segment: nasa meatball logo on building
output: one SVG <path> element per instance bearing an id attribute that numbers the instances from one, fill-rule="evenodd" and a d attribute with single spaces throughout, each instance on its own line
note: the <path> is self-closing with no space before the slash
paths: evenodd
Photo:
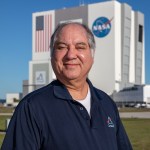
<path id="1" fill-rule="evenodd" d="M 111 29 L 111 20 L 113 19 L 109 20 L 108 18 L 104 17 L 100 17 L 98 18 L 94 21 L 94 22 L 92 26 L 92 31 L 96 37 L 101 38 L 102 38 L 108 35 Z"/>

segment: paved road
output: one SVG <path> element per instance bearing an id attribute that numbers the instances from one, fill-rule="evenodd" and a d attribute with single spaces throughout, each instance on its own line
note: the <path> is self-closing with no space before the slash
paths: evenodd
<path id="1" fill-rule="evenodd" d="M 120 112 L 120 117 L 123 118 L 150 118 L 150 112 Z"/>
<path id="2" fill-rule="evenodd" d="M 12 113 L 0 113 L 0 116 L 12 116 L 14 114 Z"/>
<path id="3" fill-rule="evenodd" d="M 5 134 L 7 132 L 3 131 L 0 131 L 0 134 Z"/>

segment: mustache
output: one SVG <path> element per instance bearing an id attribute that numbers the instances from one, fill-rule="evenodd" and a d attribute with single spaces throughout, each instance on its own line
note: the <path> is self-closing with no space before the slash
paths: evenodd
<path id="1" fill-rule="evenodd" d="M 62 63 L 65 65 L 76 65 L 80 64 L 79 61 L 75 60 L 77 59 L 73 59 L 71 60 L 66 60 Z"/>

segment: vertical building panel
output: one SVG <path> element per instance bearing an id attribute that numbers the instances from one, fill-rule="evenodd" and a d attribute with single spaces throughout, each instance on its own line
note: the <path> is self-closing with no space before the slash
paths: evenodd
<path id="1" fill-rule="evenodd" d="M 130 60 L 129 71 L 130 73 L 129 78 L 129 82 L 133 84 L 135 83 L 135 33 L 134 26 L 135 22 L 134 24 L 135 20 L 134 22 L 135 18 L 134 17 L 134 13 L 132 10 L 131 15 L 131 21 L 132 19 L 131 24 L 131 35 L 130 50 Z"/>
<path id="2" fill-rule="evenodd" d="M 122 29 L 121 35 L 122 33 L 122 77 L 121 88 L 122 88 L 126 87 L 131 86 L 129 81 L 130 75 L 129 69 L 130 61 L 130 54 L 131 46 L 130 48 L 131 36 L 131 20 L 132 22 L 131 17 L 131 8 L 130 6 L 126 4 L 122 4 L 122 12 L 121 19 L 122 17 L 121 21 Z"/>
<path id="3" fill-rule="evenodd" d="M 144 55 L 144 45 L 143 41 L 144 31 L 143 32 L 144 28 L 143 30 L 144 22 L 144 18 L 143 14 L 139 12 L 135 12 L 135 84 L 140 84 L 138 85 L 145 83 L 142 81 L 145 81 L 145 73 L 143 72 L 144 64 L 143 65 L 144 61 L 143 63 Z"/>

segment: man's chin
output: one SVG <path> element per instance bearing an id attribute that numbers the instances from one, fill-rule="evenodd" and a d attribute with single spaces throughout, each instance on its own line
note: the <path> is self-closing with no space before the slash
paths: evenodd
<path id="1" fill-rule="evenodd" d="M 61 75 L 61 80 L 64 79 L 62 80 L 69 81 L 78 80 L 79 78 L 79 76 L 73 76 L 69 75 L 62 77 Z"/>

